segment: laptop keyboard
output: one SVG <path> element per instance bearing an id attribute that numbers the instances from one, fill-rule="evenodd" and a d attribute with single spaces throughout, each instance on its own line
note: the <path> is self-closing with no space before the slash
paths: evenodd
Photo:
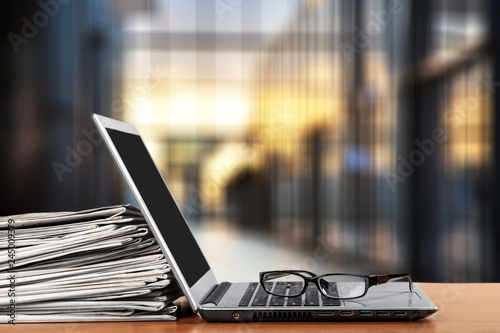
<path id="1" fill-rule="evenodd" d="M 274 307 L 279 306 L 288 306 L 292 307 L 297 306 L 340 306 L 340 302 L 341 301 L 324 297 L 314 285 L 310 285 L 304 294 L 296 297 L 285 297 L 273 295 L 266 292 L 259 283 L 253 282 L 255 283 L 250 283 L 239 303 L 239 306 L 248 306 L 257 307 L 270 306 Z M 274 287 L 274 291 L 285 291 L 287 287 L 291 289 L 289 293 L 294 293 L 297 289 L 299 292 L 302 288 L 302 283 L 292 283 L 287 285 L 283 282 L 277 282 Z M 273 284 L 272 282 L 266 282 L 271 288 Z"/>

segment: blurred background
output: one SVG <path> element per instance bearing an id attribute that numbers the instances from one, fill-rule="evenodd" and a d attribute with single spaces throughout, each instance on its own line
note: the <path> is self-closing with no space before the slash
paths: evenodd
<path id="1" fill-rule="evenodd" d="M 500 281 L 500 237 L 498 204 L 500 200 L 500 46 L 499 2 L 494 0 L 370 0 L 338 1 L 330 0 L 111 0 L 107 1 L 31 0 L 3 2 L 1 12 L 0 87 L 0 215 L 40 211 L 75 210 L 134 201 L 95 131 L 90 115 L 96 113 L 130 122 L 137 127 L 219 279 L 240 280 L 256 279 L 259 271 L 267 269 L 306 269 L 316 272 L 411 273 L 418 281 Z"/>

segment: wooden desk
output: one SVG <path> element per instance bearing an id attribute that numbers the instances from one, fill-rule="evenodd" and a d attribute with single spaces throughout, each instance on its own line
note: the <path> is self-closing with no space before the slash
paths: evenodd
<path id="1" fill-rule="evenodd" d="M 428 284 L 420 283 L 421 287 L 439 307 L 439 311 L 426 319 L 417 322 L 355 323 L 252 323 L 245 324 L 229 323 L 207 323 L 191 312 L 186 302 L 182 302 L 184 316 L 175 322 L 132 322 L 126 323 L 116 322 L 94 323 L 65 323 L 0 325 L 0 332 L 7 332 L 54 333 L 58 332 L 71 333 L 115 333 L 184 332 L 212 332 L 220 333 L 225 332 L 248 333 L 267 332 L 265 333 L 280 332 L 292 333 L 297 332 L 372 332 L 424 332 L 500 332 L 500 283 L 494 284 Z"/>

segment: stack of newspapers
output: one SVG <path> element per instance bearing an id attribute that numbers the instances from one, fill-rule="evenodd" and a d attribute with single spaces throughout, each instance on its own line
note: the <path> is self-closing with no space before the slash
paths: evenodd
<path id="1" fill-rule="evenodd" d="M 74 212 L 40 213 L 0 217 L 0 323 L 88 321 L 118 321 L 175 320 L 177 307 L 171 302 L 183 295 L 167 262 L 139 210 L 131 205 L 122 205 Z"/>

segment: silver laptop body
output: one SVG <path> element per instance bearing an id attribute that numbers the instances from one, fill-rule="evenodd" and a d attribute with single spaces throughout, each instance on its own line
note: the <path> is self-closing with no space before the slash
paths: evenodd
<path id="1" fill-rule="evenodd" d="M 146 148 L 136 128 L 126 123 L 94 114 L 93 118 L 98 130 L 138 204 L 153 234 L 172 268 L 174 274 L 194 312 L 207 321 L 219 321 L 238 322 L 261 321 L 409 321 L 424 318 L 436 312 L 438 308 L 415 283 L 413 291 L 409 290 L 407 282 L 392 282 L 370 288 L 364 297 L 348 301 L 339 301 L 334 305 L 328 305 L 321 298 L 316 305 L 290 304 L 286 300 L 281 306 L 273 305 L 271 294 L 264 301 L 262 295 L 256 296 L 259 292 L 259 282 L 241 283 L 218 282 L 188 226 L 180 210 Z"/>

